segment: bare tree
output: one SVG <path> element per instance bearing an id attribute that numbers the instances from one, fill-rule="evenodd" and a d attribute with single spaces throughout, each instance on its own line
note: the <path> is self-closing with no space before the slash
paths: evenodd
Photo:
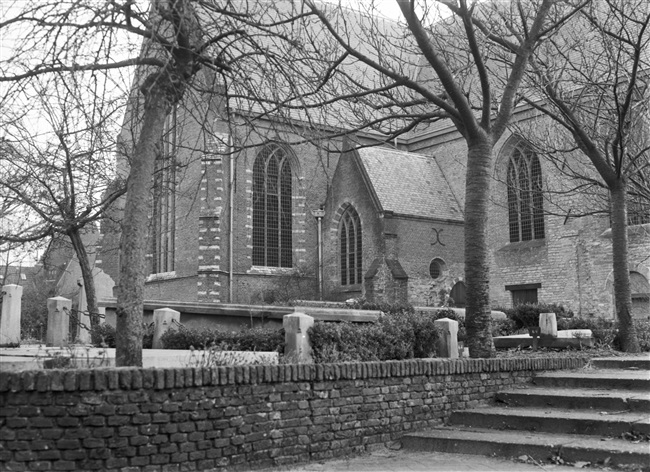
<path id="1" fill-rule="evenodd" d="M 30 104 L 31 108 L 16 119 L 5 125 L 0 150 L 0 198 L 13 208 L 7 218 L 14 221 L 11 227 L 0 235 L 0 244 L 25 244 L 49 239 L 58 235 L 66 236 L 71 243 L 79 263 L 84 284 L 92 328 L 99 324 L 97 300 L 91 265 L 82 237 L 84 231 L 91 231 L 111 204 L 124 193 L 123 185 L 117 185 L 113 170 L 114 135 L 116 131 L 119 106 L 109 100 L 86 102 L 88 96 L 101 95 L 106 84 L 99 84 L 99 80 L 90 80 L 93 90 L 82 90 L 77 86 L 79 77 L 70 74 L 52 76 L 44 83 L 34 83 L 35 98 Z"/>
<path id="2" fill-rule="evenodd" d="M 528 129 L 526 133 L 533 146 L 573 180 L 583 193 L 589 192 L 590 211 L 598 210 L 598 196 L 602 197 L 611 220 L 615 303 L 621 346 L 626 352 L 639 352 L 639 344 L 631 313 L 631 296 L 628 263 L 628 214 L 631 221 L 650 221 L 650 193 L 648 183 L 650 172 L 650 139 L 648 132 L 650 77 L 650 6 L 644 0 L 603 0 L 591 4 L 582 10 L 576 21 L 558 31 L 541 47 L 536 50 L 523 92 L 526 102 L 549 118 L 550 122 L 543 132 Z M 572 155 L 560 151 L 576 151 Z"/>
<path id="3" fill-rule="evenodd" d="M 142 365 L 142 346 L 141 327 L 148 218 L 151 205 L 151 189 L 156 157 L 159 153 L 166 118 L 172 109 L 191 91 L 198 95 L 215 91 L 213 87 L 227 82 L 243 97 L 251 97 L 250 103 L 261 102 L 262 116 L 268 108 L 259 97 L 259 80 L 266 81 L 287 62 L 276 51 L 285 54 L 300 45 L 293 40 L 291 24 L 305 15 L 294 10 L 291 3 L 283 3 L 281 8 L 265 2 L 247 2 L 183 0 L 154 0 L 150 6 L 128 0 L 99 3 L 86 0 L 40 1 L 17 2 L 9 16 L 0 22 L 0 30 L 8 37 L 23 38 L 16 41 L 12 53 L 4 56 L 0 66 L 0 81 L 10 85 L 7 95 L 31 92 L 30 84 L 35 78 L 49 74 L 67 72 L 79 75 L 88 71 L 103 72 L 108 80 L 120 81 L 120 88 L 134 90 L 126 110 L 129 132 L 119 149 L 129 165 L 123 216 L 121 221 L 120 272 L 117 290 L 117 365 Z M 133 71 L 132 87 L 124 82 Z M 296 92 L 291 88 L 282 87 L 289 95 Z M 113 73 L 124 71 L 116 80 Z"/>
<path id="4" fill-rule="evenodd" d="M 375 77 L 367 77 L 362 92 L 343 93 L 343 98 L 353 102 L 360 128 L 367 127 L 382 131 L 388 140 L 441 119 L 450 120 L 467 143 L 467 163 L 465 193 L 465 277 L 467 285 L 467 319 L 468 342 L 471 357 L 490 357 L 491 351 L 488 248 L 486 235 L 493 146 L 506 129 L 517 102 L 517 94 L 533 51 L 560 25 L 572 17 L 585 2 L 543 0 L 500 2 L 397 0 L 406 23 L 393 30 L 382 28 L 382 20 L 368 20 L 361 29 L 353 26 L 344 13 L 332 15 L 327 7 L 311 0 L 305 0 L 305 4 L 320 20 L 336 43 L 320 46 L 330 52 L 331 61 L 323 76 L 328 77 L 339 74 L 350 83 L 359 85 L 361 79 L 339 72 L 346 62 L 357 62 L 372 70 Z M 360 112 L 359 104 L 366 105 L 373 114 Z M 363 35 L 365 41 L 359 41 L 357 35 Z"/>

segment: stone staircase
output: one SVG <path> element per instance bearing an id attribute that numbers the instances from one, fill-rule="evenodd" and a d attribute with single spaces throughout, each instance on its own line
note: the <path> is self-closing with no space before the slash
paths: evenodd
<path id="1" fill-rule="evenodd" d="M 589 368 L 571 372 L 560 371 L 540 373 L 534 378 L 533 385 L 523 389 L 506 390 L 498 393 L 492 404 L 472 409 L 452 412 L 447 426 L 410 434 L 401 439 L 404 449 L 409 450 L 471 454 L 508 457 L 527 456 L 541 462 L 552 460 L 566 463 L 587 462 L 593 465 L 600 464 L 650 471 L 650 395 L 650 356 L 630 358 L 593 359 Z"/>

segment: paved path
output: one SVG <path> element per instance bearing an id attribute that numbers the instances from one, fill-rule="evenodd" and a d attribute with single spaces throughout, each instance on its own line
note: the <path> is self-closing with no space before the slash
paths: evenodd
<path id="1" fill-rule="evenodd" d="M 266 472 L 322 472 L 339 471 L 362 472 L 461 472 L 469 471 L 484 472 L 539 472 L 543 471 L 564 472 L 570 471 L 575 472 L 580 469 L 573 466 L 525 463 L 520 461 L 474 455 L 420 452 L 397 450 L 382 448 L 371 453 L 342 459 L 335 459 L 279 468 L 266 469 Z M 610 469 L 598 468 L 599 472 L 605 471 Z"/>

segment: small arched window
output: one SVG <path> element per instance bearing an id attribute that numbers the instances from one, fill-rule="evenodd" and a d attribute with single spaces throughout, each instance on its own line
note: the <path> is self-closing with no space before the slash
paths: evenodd
<path id="1" fill-rule="evenodd" d="M 277 145 L 268 145 L 263 148 L 256 158 L 253 169 L 253 245 L 252 264 L 259 266 L 292 268 L 292 172 L 289 156 L 283 148 Z"/>
<path id="2" fill-rule="evenodd" d="M 516 147 L 508 164 L 507 177 L 507 192 L 510 242 L 526 241 L 534 239 L 543 239 L 545 235 L 543 207 L 542 178 L 541 166 L 538 157 L 531 151 L 522 147 Z"/>
<path id="3" fill-rule="evenodd" d="M 341 285 L 352 285 L 361 284 L 362 280 L 362 232 L 360 219 L 358 214 L 352 206 L 349 206 L 342 215 L 339 228 L 340 248 L 340 253 Z"/>

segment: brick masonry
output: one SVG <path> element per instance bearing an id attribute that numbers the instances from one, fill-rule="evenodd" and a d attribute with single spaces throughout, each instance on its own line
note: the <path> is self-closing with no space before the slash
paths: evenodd
<path id="1" fill-rule="evenodd" d="M 583 367 L 587 360 L 582 358 L 476 359 L 450 360 L 427 359 L 404 361 L 311 365 L 240 366 L 231 367 L 156 369 L 122 368 L 86 370 L 47 370 L 0 374 L 0 469 L 9 471 L 60 470 L 148 471 L 165 472 L 187 470 L 245 470 L 330 458 L 358 452 L 399 438 L 406 432 L 431 426 L 446 418 L 451 410 L 471 407 L 492 398 L 501 387 L 529 383 L 535 371 Z"/>
<path id="2" fill-rule="evenodd" d="M 217 120 L 212 131 L 232 134 L 233 141 L 247 145 L 233 156 L 224 155 L 222 161 L 206 159 L 201 129 L 210 127 L 211 119 L 199 122 L 180 114 L 187 122 L 182 137 L 178 187 L 176 195 L 175 271 L 148 279 L 145 289 L 145 299 L 220 302 L 250 304 L 286 302 L 293 299 L 318 299 L 317 224 L 310 211 L 325 207 L 322 232 L 325 300 L 340 301 L 365 295 L 363 285 L 342 286 L 340 282 L 340 247 L 338 231 L 342 210 L 352 204 L 360 216 L 363 234 L 363 269 L 364 275 L 377 259 L 387 259 L 386 235 L 396 235 L 395 256 L 408 277 L 406 297 L 412 305 L 441 305 L 455 283 L 464 279 L 464 228 L 462 224 L 430 218 L 416 218 L 379 211 L 361 169 L 354 163 L 350 152 L 336 152 L 343 145 L 334 141 L 288 145 L 293 174 L 293 268 L 256 267 L 252 266 L 252 167 L 259 148 L 271 135 L 274 141 L 292 143 L 300 140 L 300 129 L 282 128 L 267 123 L 255 130 L 244 124 L 227 127 L 225 122 Z M 538 301 L 563 304 L 579 315 L 613 316 L 611 242 L 608 219 L 598 216 L 574 216 L 594 205 L 587 194 L 545 192 L 545 238 L 532 242 L 510 244 L 509 239 L 505 179 L 506 169 L 515 138 L 507 132 L 494 148 L 488 231 L 491 300 L 493 305 L 512 306 L 512 295 L 505 286 L 539 284 Z M 465 142 L 455 130 L 434 127 L 430 132 L 411 137 L 401 145 L 409 150 L 432 157 L 460 207 L 464 206 L 467 150 Z M 650 223 L 630 229 L 629 253 L 630 269 L 650 281 Z M 117 281 L 119 235 L 117 226 L 108 221 L 103 224 L 102 269 Z M 572 184 L 547 162 L 541 161 L 545 189 L 558 190 L 569 188 Z M 441 258 L 445 269 L 440 279 L 432 280 L 427 270 L 433 258 Z M 641 317 L 650 315 L 650 303 L 646 298 L 639 301 L 637 312 Z M 230 217 L 228 209 L 233 206 L 232 249 L 230 245 Z M 235 198 L 230 202 L 229 184 L 232 180 Z M 231 157 L 234 176 L 230 175 Z M 405 197 L 412 190 L 404 188 Z M 114 216 L 119 220 L 119 207 Z"/>
<path id="3" fill-rule="evenodd" d="M 560 191 L 574 185 L 568 178 L 558 173 L 552 164 L 541 160 L 544 187 L 559 193 L 547 192 L 545 199 L 545 239 L 515 243 L 509 243 L 506 176 L 507 163 L 518 137 L 507 134 L 496 144 L 493 155 L 493 176 L 488 224 L 488 237 L 490 268 L 490 297 L 493 306 L 512 306 L 512 295 L 505 287 L 511 285 L 540 284 L 537 301 L 562 304 L 579 316 L 595 315 L 610 318 L 614 317 L 611 231 L 608 217 L 604 215 L 578 216 L 594 209 L 594 204 L 589 195 L 574 193 L 565 194 Z M 454 132 L 419 144 L 424 148 L 432 149 L 457 198 L 464 204 L 466 146 Z M 629 261 L 630 271 L 636 272 L 650 281 L 650 224 L 628 227 Z M 647 302 L 638 308 L 635 317 L 650 317 L 650 306 Z"/>

